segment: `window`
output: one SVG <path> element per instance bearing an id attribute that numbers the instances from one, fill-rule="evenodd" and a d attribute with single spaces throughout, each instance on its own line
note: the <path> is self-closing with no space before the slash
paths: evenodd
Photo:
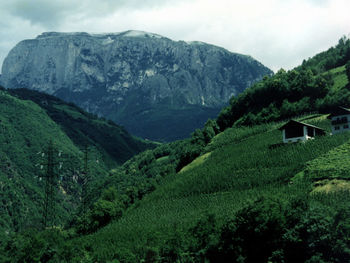
<path id="1" fill-rule="evenodd" d="M 335 126 L 334 128 L 335 130 L 339 130 L 341 128 L 339 126 Z"/>
<path id="2" fill-rule="evenodd" d="M 303 137 L 304 135 L 304 129 L 302 125 L 295 125 L 297 126 L 292 126 L 288 127 L 285 129 L 285 133 L 286 139 L 291 138 L 299 137 Z"/>
<path id="3" fill-rule="evenodd" d="M 349 125 L 347 124 L 343 126 L 344 129 L 348 129 L 349 127 Z"/>

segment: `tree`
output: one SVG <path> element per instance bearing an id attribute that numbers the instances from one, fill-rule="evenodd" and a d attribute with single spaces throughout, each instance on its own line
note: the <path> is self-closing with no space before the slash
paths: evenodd
<path id="1" fill-rule="evenodd" d="M 286 211 L 284 203 L 277 199 L 260 198 L 237 212 L 233 220 L 228 221 L 221 229 L 218 248 L 216 252 L 216 258 L 221 262 L 232 262 L 232 259 L 236 259 L 236 262 L 268 262 L 269 257 L 273 256 L 276 258 L 281 246 L 286 220 L 283 212 Z"/>
<path id="2" fill-rule="evenodd" d="M 209 119 L 205 124 L 204 128 L 203 129 L 204 140 L 205 144 L 208 144 L 215 135 L 219 133 L 220 129 L 215 120 L 213 120 Z"/>
<path id="3" fill-rule="evenodd" d="M 77 218 L 77 224 L 76 228 L 78 233 L 90 233 L 96 231 L 97 229 L 106 225 L 111 221 L 117 219 L 121 217 L 125 208 L 124 204 L 120 199 L 120 197 L 117 191 L 114 187 L 110 187 L 103 192 L 101 197 L 95 202 L 90 210 L 86 214 L 81 216 Z"/>
<path id="4" fill-rule="evenodd" d="M 123 210 L 123 204 L 117 200 L 113 201 L 103 200 L 104 199 L 99 199 L 94 205 L 91 211 L 91 215 L 92 223 L 93 228 L 98 228 L 107 225 L 111 220 L 116 219 L 121 217 Z"/>

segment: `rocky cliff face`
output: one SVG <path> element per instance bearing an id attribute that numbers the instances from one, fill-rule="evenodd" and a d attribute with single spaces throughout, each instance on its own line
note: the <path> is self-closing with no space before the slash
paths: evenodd
<path id="1" fill-rule="evenodd" d="M 232 95 L 236 95 L 271 71 L 251 57 L 229 52 L 222 48 L 199 42 L 188 43 L 181 41 L 176 42 L 159 35 L 137 31 L 128 31 L 114 34 L 58 33 L 44 33 L 35 39 L 22 41 L 13 48 L 3 63 L 1 81 L 6 88 L 27 88 L 46 92 L 75 103 L 89 111 L 109 118 L 123 125 L 133 133 L 143 137 L 172 140 L 183 137 L 209 117 L 213 117 Z M 178 129 L 174 135 L 174 125 L 185 129 Z"/>

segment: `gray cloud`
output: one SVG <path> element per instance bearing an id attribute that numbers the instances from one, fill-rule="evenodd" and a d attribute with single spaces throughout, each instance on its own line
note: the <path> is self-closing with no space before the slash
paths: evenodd
<path id="1" fill-rule="evenodd" d="M 60 19 L 64 18 L 65 13 L 71 9 L 71 7 L 67 1 L 54 1 L 40 0 L 32 1 L 18 0 L 10 1 L 6 4 L 7 10 L 12 16 L 26 20 L 35 25 L 39 24 L 44 27 L 49 27 L 54 25 L 60 22 Z"/>
<path id="2" fill-rule="evenodd" d="M 221 46 L 231 51 L 250 55 L 274 70 L 281 68 L 289 69 L 301 63 L 303 59 L 311 56 L 336 44 L 341 36 L 350 32 L 350 19 L 348 15 L 350 4 L 349 0 L 219 0 L 215 1 L 209 0 L 88 0 L 81 1 L 63 0 L 13 0 L 9 1 L 0 0 L 0 66 L 3 59 L 12 47 L 21 40 L 34 37 L 44 31 L 53 31 L 118 32 L 133 29 L 148 31 L 160 34 L 176 40 L 184 40 L 188 41 L 197 40 Z"/>
<path id="3" fill-rule="evenodd" d="M 184 0 L 141 0 L 143 1 L 135 0 L 88 0 L 82 1 L 60 0 L 37 0 L 33 1 L 23 0 L 10 0 L 2 6 L 6 10 L 12 15 L 29 21 L 33 24 L 38 24 L 45 28 L 49 28 L 61 25 L 65 20 L 70 19 L 75 16 L 86 17 L 99 17 L 108 15 L 120 11 L 127 12 L 131 10 L 135 10 L 150 9 L 165 6 L 174 3 L 178 3 Z"/>

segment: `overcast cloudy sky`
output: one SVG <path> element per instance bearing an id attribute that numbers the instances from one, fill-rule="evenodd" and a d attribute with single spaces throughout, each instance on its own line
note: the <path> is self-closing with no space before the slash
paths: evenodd
<path id="1" fill-rule="evenodd" d="M 70 32 L 74 31 L 93 32 L 119 32 L 131 29 L 147 31 L 160 34 L 175 40 L 191 41 L 196 40 L 206 42 L 223 47 L 231 51 L 250 55 L 275 71 L 281 68 L 290 69 L 300 64 L 305 59 L 336 44 L 340 37 L 344 35 L 349 36 L 350 30 L 350 0 L 344 0 L 171 0 L 13 0 L 0 0 L 0 66 L 9 51 L 15 44 L 24 39 L 34 38 L 39 34 L 46 31 L 57 31 Z"/>

